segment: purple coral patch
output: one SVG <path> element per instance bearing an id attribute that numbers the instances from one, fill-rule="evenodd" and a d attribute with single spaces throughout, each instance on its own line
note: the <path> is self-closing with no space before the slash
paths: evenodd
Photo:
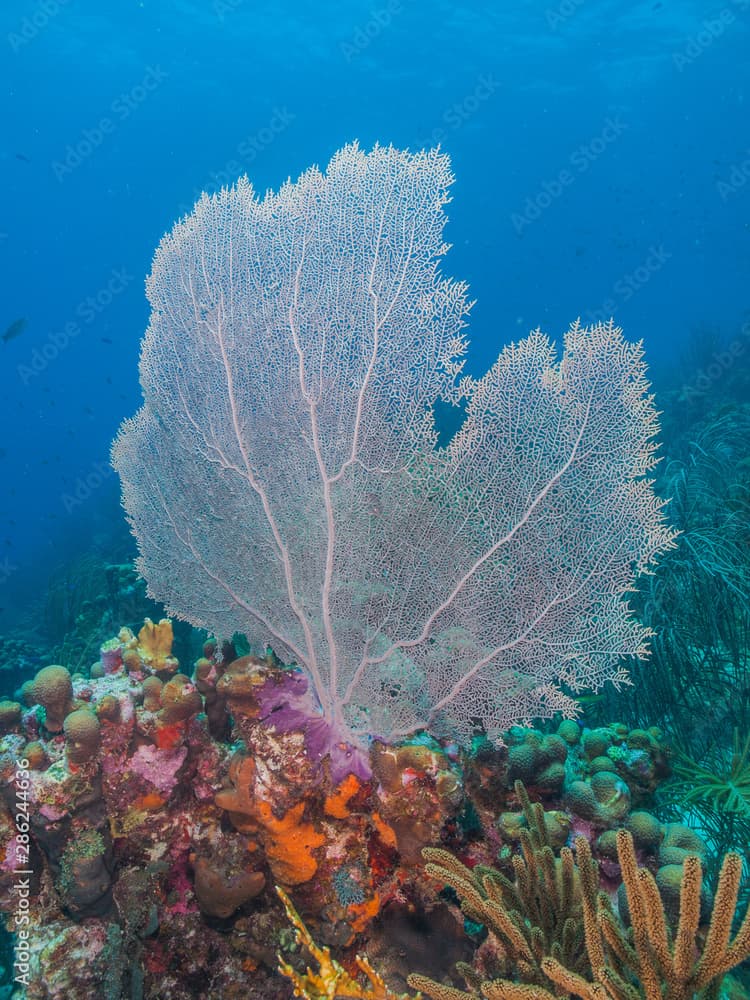
<path id="1" fill-rule="evenodd" d="M 265 721 L 281 733 L 298 730 L 303 732 L 308 756 L 318 765 L 328 756 L 330 763 L 331 780 L 336 784 L 351 773 L 366 782 L 372 775 L 368 751 L 343 740 L 323 717 L 320 706 L 311 690 L 306 675 L 298 669 L 286 669 L 269 678 L 258 690 L 256 697 L 261 707 Z"/>

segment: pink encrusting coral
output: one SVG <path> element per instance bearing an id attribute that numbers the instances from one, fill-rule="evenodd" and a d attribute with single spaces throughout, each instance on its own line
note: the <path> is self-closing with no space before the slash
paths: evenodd
<path id="1" fill-rule="evenodd" d="M 147 285 L 153 311 L 140 358 L 145 405 L 121 430 L 112 452 L 150 593 L 177 615 L 222 637 L 240 631 L 306 670 L 321 718 L 317 742 L 329 752 L 343 742 L 364 747 L 369 736 L 395 740 L 424 728 L 469 739 L 479 718 L 493 739 L 513 723 L 577 709 L 564 691 L 625 680 L 621 658 L 645 656 L 649 632 L 636 620 L 623 595 L 673 539 L 650 481 L 658 423 L 639 345 L 627 343 L 613 323 L 570 327 L 561 354 L 540 330 L 507 347 L 483 378 L 462 377 L 466 287 L 440 275 L 446 202 L 452 178 L 447 157 L 435 151 L 413 154 L 379 146 L 366 154 L 353 144 L 338 152 L 324 173 L 314 168 L 260 201 L 246 180 L 200 201 L 160 244 Z M 440 445 L 432 411 L 439 400 L 465 405 L 465 422 L 447 444 Z"/>
<path id="2" fill-rule="evenodd" d="M 178 779 L 178 773 L 184 762 L 187 755 L 187 747 L 181 747 L 167 750 L 147 745 L 138 747 L 136 751 L 129 759 L 129 765 L 133 773 L 141 777 L 163 795 L 167 795 L 172 791 Z"/>

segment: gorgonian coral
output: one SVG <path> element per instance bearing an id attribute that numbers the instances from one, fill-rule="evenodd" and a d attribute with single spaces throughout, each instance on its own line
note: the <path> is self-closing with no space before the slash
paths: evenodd
<path id="1" fill-rule="evenodd" d="M 561 359 L 541 330 L 506 348 L 483 378 L 462 377 L 466 288 L 439 274 L 450 174 L 448 158 L 435 151 L 412 154 L 378 146 L 367 155 L 354 144 L 338 152 L 324 174 L 315 167 L 260 201 L 247 180 L 207 197 L 161 241 L 147 286 L 153 312 L 140 359 L 145 406 L 121 428 L 113 453 L 151 596 L 165 602 L 171 612 L 222 636 L 241 630 L 307 670 L 331 746 L 374 734 L 394 740 L 423 727 L 468 738 L 480 720 L 493 738 L 514 722 L 576 709 L 560 682 L 574 689 L 624 679 L 619 658 L 644 656 L 649 632 L 633 616 L 622 594 L 673 540 L 647 474 L 653 465 L 657 420 L 639 344 L 628 344 L 613 323 L 570 327 Z M 437 400 L 465 403 L 465 421 L 447 445 L 439 445 L 433 410 Z"/>

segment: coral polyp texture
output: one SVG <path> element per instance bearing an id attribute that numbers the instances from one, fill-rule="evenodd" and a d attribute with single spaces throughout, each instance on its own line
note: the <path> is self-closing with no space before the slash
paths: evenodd
<path id="1" fill-rule="evenodd" d="M 540 330 L 507 347 L 482 379 L 464 376 L 466 286 L 442 276 L 444 210 L 452 177 L 447 157 L 434 150 L 415 154 L 377 146 L 367 154 L 352 144 L 335 155 L 325 172 L 314 168 L 259 200 L 246 179 L 200 202 L 160 243 L 148 283 L 152 312 L 140 359 L 144 406 L 121 429 L 112 452 L 150 593 L 174 614 L 223 637 L 239 631 L 305 671 L 321 718 L 315 738 L 324 756 L 345 743 L 364 749 L 370 736 L 393 741 L 423 729 L 468 740 L 479 719 L 492 739 L 513 723 L 577 709 L 568 691 L 624 680 L 622 657 L 644 657 L 650 632 L 636 620 L 624 597 L 637 572 L 649 567 L 674 540 L 650 481 L 658 425 L 640 345 L 628 343 L 613 323 L 570 327 L 561 354 Z M 433 409 L 438 401 L 464 405 L 466 418 L 449 443 L 439 444 Z"/>

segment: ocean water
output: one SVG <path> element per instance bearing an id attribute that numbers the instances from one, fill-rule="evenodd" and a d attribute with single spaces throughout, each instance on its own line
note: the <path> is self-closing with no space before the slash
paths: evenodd
<path id="1" fill-rule="evenodd" d="M 586 709 L 604 723 L 619 704 L 623 718 L 678 728 L 694 758 L 726 768 L 746 745 L 750 723 L 747 603 L 750 596 L 750 375 L 750 3 L 746 0 L 520 0 L 516 3 L 451 3 L 441 0 L 352 0 L 346 3 L 231 0 L 5 0 L 0 11 L 0 317 L 4 433 L 0 445 L 0 639 L 25 643 L 24 652 L 4 653 L 7 696 L 55 650 L 70 649 L 72 658 L 90 656 L 70 638 L 90 611 L 81 606 L 87 575 L 135 557 L 109 452 L 119 426 L 141 403 L 137 358 L 150 311 L 143 287 L 158 241 L 198 199 L 246 175 L 259 193 L 276 188 L 356 139 L 366 151 L 377 143 L 415 151 L 437 146 L 450 157 L 454 174 L 443 273 L 470 285 L 468 373 L 484 373 L 503 347 L 539 327 L 559 341 L 571 322 L 614 319 L 629 340 L 642 340 L 663 418 L 657 490 L 674 498 L 670 518 L 684 534 L 674 559 L 638 598 L 646 623 L 663 629 L 656 641 L 656 674 L 637 666 L 635 690 Z M 684 717 L 711 691 L 706 718 L 716 740 L 684 728 Z M 680 656 L 694 656 L 684 689 L 658 681 Z M 687 635 L 697 616 L 676 617 L 689 592 L 705 615 L 698 632 Z M 714 686 L 704 690 L 696 677 L 710 661 Z M 748 789 L 733 814 L 750 815 Z M 731 711 L 725 703 L 728 686 L 736 693 Z"/>
<path id="2" fill-rule="evenodd" d="M 6 433 L 2 444 L 5 486 L 0 517 L 6 561 L 4 593 L 34 585 L 55 555 L 91 526 L 100 491 L 69 517 L 64 498 L 80 481 L 105 479 L 109 445 L 120 420 L 138 404 L 137 355 L 148 314 L 143 285 L 157 241 L 203 190 L 213 191 L 246 172 L 258 190 L 275 187 L 354 139 L 417 149 L 438 143 L 451 157 L 457 179 L 450 208 L 448 273 L 468 282 L 476 304 L 471 317 L 472 370 L 486 368 L 502 345 L 538 326 L 558 337 L 576 316 L 613 315 L 631 339 L 643 339 L 652 364 L 671 367 L 694 329 L 709 324 L 732 336 L 746 318 L 748 254 L 747 13 L 745 4 L 566 2 L 503 4 L 386 3 L 308 4 L 130 2 L 108 5 L 78 0 L 27 3 L 9 0 L 1 11 L 3 126 L 1 146 L 2 329 L 25 316 L 24 333 L 2 345 Z"/>

